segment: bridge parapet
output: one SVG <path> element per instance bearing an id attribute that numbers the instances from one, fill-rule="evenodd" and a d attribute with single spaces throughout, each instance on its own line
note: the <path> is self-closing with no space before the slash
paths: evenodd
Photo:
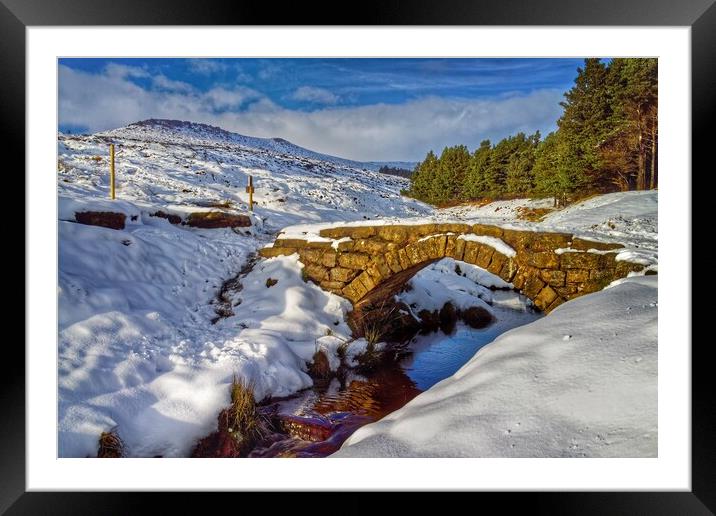
<path id="1" fill-rule="evenodd" d="M 298 254 L 307 277 L 325 289 L 349 299 L 355 307 L 395 293 L 418 271 L 429 264 L 446 257 L 476 265 L 502 278 L 532 300 L 539 309 L 548 312 L 570 299 L 600 290 L 614 280 L 643 269 L 643 265 L 618 259 L 623 244 L 591 241 L 565 233 L 529 231 L 504 228 L 495 225 L 454 223 L 431 223 L 426 224 L 343 226 L 321 229 L 317 238 L 277 238 L 272 247 L 263 248 L 259 253 L 265 257 Z"/>

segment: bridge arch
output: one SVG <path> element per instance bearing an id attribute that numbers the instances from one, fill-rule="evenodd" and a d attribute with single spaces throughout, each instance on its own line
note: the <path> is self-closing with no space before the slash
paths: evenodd
<path id="1" fill-rule="evenodd" d="M 533 301 L 537 307 L 547 313 L 566 301 L 582 295 L 600 290 L 614 280 L 643 269 L 643 265 L 615 260 L 623 244 L 590 241 L 565 233 L 516 230 L 493 225 L 456 223 L 406 224 L 378 225 L 345 225 L 320 229 L 317 236 L 307 233 L 304 238 L 278 236 L 273 245 L 259 250 L 263 257 L 298 254 L 306 277 L 326 289 L 350 300 L 354 308 L 394 294 L 417 272 L 431 263 L 446 257 L 476 265 L 500 277 Z"/>

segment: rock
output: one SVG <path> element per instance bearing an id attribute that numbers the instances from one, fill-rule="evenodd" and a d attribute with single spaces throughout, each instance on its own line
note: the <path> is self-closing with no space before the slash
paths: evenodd
<path id="1" fill-rule="evenodd" d="M 259 255 L 265 258 L 268 258 L 285 255 L 287 256 L 297 252 L 297 248 L 289 248 L 279 247 L 273 246 L 275 247 L 267 247 L 263 248 L 258 251 Z"/>
<path id="2" fill-rule="evenodd" d="M 75 212 L 75 219 L 78 223 L 103 227 L 118 230 L 124 229 L 125 225 L 126 215 L 122 213 L 112 212 L 87 211 L 83 212 Z"/>
<path id="3" fill-rule="evenodd" d="M 363 238 L 367 238 L 375 234 L 375 228 L 371 227 L 362 227 L 345 226 L 341 227 L 323 229 L 319 231 L 319 236 L 335 239 L 340 239 L 345 237 L 349 237 L 354 239 Z"/>
<path id="4" fill-rule="evenodd" d="M 363 270 L 367 265 L 370 261 L 370 256 L 366 254 L 362 253 L 357 253 L 352 252 L 348 253 L 343 253 L 338 256 L 338 263 L 341 267 L 351 269 L 358 269 Z"/>
<path id="5" fill-rule="evenodd" d="M 266 283 L 266 287 L 269 288 L 277 284 L 278 282 L 278 280 L 273 278 L 267 278 Z"/>
<path id="6" fill-rule="evenodd" d="M 398 243 L 402 244 L 408 240 L 408 231 L 405 226 L 401 226 L 387 225 L 387 226 L 378 227 L 377 234 L 381 239 L 391 242 Z"/>
<path id="7" fill-rule="evenodd" d="M 586 251 L 590 249 L 601 250 L 609 250 L 623 248 L 623 245 L 618 243 L 613 243 L 597 242 L 580 238 L 575 236 L 572 240 L 571 247 L 573 249 L 582 250 Z"/>
<path id="8" fill-rule="evenodd" d="M 568 252 L 561 255 L 561 259 L 560 260 L 562 269 L 568 269 L 572 268 L 579 269 L 587 269 L 598 268 L 600 261 L 600 255 L 586 252 Z"/>
<path id="9" fill-rule="evenodd" d="M 381 254 L 387 250 L 387 243 L 385 242 L 367 239 L 359 239 L 354 241 L 353 250 L 357 252 L 362 252 L 374 255 L 379 253 Z"/>
<path id="10" fill-rule="evenodd" d="M 506 256 L 498 252 L 493 252 L 492 258 L 488 267 L 487 268 L 488 271 L 494 274 L 499 275 L 499 274 L 507 260 Z"/>
<path id="11" fill-rule="evenodd" d="M 545 285 L 545 283 L 536 275 L 527 276 L 523 290 L 524 295 L 525 295 L 531 299 L 535 299 L 536 297 Z"/>
<path id="12" fill-rule="evenodd" d="M 482 245 L 479 247 L 478 254 L 476 260 L 476 265 L 486 270 L 489 265 L 492 259 L 494 252 L 495 254 L 494 248 L 488 245 Z"/>
<path id="13" fill-rule="evenodd" d="M 323 266 L 331 268 L 336 266 L 338 254 L 334 251 L 325 251 L 321 257 L 321 263 Z"/>
<path id="14" fill-rule="evenodd" d="M 284 415 L 278 415 L 280 427 L 283 431 L 293 437 L 304 440 L 313 442 L 324 441 L 330 437 L 334 427 L 328 419 L 318 415 L 310 416 Z"/>
<path id="15" fill-rule="evenodd" d="M 346 286 L 344 282 L 336 281 L 332 281 L 324 281 L 320 282 L 320 286 L 325 289 L 337 294 L 341 294 L 344 287 Z"/>
<path id="16" fill-rule="evenodd" d="M 523 261 L 528 265 L 541 269 L 555 269 L 559 268 L 559 256 L 552 252 L 548 251 L 527 253 Z"/>
<path id="17" fill-rule="evenodd" d="M 393 250 L 388 252 L 384 255 L 384 259 L 391 271 L 395 273 L 402 272 L 403 268 L 400 263 L 398 251 Z"/>
<path id="18" fill-rule="evenodd" d="M 590 271 L 585 269 L 569 269 L 566 273 L 566 282 L 571 284 L 572 283 L 581 283 L 589 280 Z"/>
<path id="19" fill-rule="evenodd" d="M 478 252 L 480 248 L 476 242 L 472 241 L 468 241 L 465 243 L 465 247 L 462 261 L 466 262 L 470 264 L 477 264 L 477 260 Z"/>
<path id="20" fill-rule="evenodd" d="M 358 281 L 362 283 L 366 290 L 368 292 L 375 288 L 376 284 L 370 274 L 366 272 L 362 272 L 356 279 L 355 281 Z"/>
<path id="21" fill-rule="evenodd" d="M 446 334 L 450 334 L 454 331 L 458 318 L 457 311 L 452 303 L 448 302 L 442 308 L 439 313 L 440 327 L 441 331 Z"/>
<path id="22" fill-rule="evenodd" d="M 340 267 L 335 267 L 330 270 L 329 275 L 331 281 L 348 282 L 355 278 L 359 273 L 357 270 Z"/>
<path id="23" fill-rule="evenodd" d="M 328 269 L 320 265 L 314 264 L 309 264 L 304 266 L 304 270 L 307 277 L 316 282 L 324 281 L 329 279 L 329 274 Z"/>
<path id="24" fill-rule="evenodd" d="M 494 321 L 494 318 L 490 312 L 483 307 L 474 306 L 465 310 L 461 310 L 458 314 L 463 321 L 473 328 L 478 329 L 486 327 Z"/>
<path id="25" fill-rule="evenodd" d="M 558 297 L 556 292 L 548 285 L 541 290 L 534 300 L 534 304 L 540 309 L 544 311 L 549 307 L 554 300 Z"/>
<path id="26" fill-rule="evenodd" d="M 422 334 L 427 334 L 432 333 L 436 331 L 440 328 L 441 324 L 440 314 L 437 310 L 431 311 L 424 309 L 418 312 L 418 316 L 420 320 L 420 326 Z"/>
<path id="27" fill-rule="evenodd" d="M 548 284 L 552 286 L 564 286 L 566 277 L 567 276 L 565 272 L 560 270 L 554 270 L 544 269 L 540 271 L 540 278 Z"/>
<path id="28" fill-rule="evenodd" d="M 208 212 L 196 212 L 190 213 L 185 222 L 185 224 L 191 227 L 210 229 L 223 228 L 246 227 L 251 226 L 251 218 L 245 215 L 234 214 L 218 211 L 212 211 Z"/>
<path id="29" fill-rule="evenodd" d="M 273 246 L 283 247 L 298 248 L 302 248 L 302 249 L 307 247 L 307 240 L 297 239 L 277 238 Z"/>
<path id="30" fill-rule="evenodd" d="M 325 351 L 319 349 L 314 354 L 312 358 L 312 362 L 309 363 L 307 368 L 309 376 L 314 379 L 325 380 L 329 378 L 332 374 L 329 361 Z"/>
<path id="31" fill-rule="evenodd" d="M 176 225 L 181 223 L 182 219 L 179 215 L 166 213 L 166 212 L 160 210 L 152 214 L 152 216 L 167 219 L 171 224 Z"/>
<path id="32" fill-rule="evenodd" d="M 472 225 L 472 232 L 478 235 L 491 236 L 499 238 L 503 237 L 503 231 L 501 227 L 491 225 L 477 224 Z"/>

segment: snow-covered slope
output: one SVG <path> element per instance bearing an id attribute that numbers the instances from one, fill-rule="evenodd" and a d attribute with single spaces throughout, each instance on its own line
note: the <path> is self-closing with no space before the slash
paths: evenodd
<path id="1" fill-rule="evenodd" d="M 99 134 L 111 137 L 169 142 L 174 143 L 181 140 L 212 145 L 218 142 L 240 145 L 247 148 L 266 151 L 271 154 L 292 157 L 300 157 L 316 160 L 335 163 L 345 167 L 378 171 L 381 166 L 386 166 L 412 170 L 416 166 L 415 162 L 396 161 L 388 162 L 361 162 L 324 154 L 301 147 L 281 138 L 264 138 L 252 137 L 230 132 L 218 127 L 194 122 L 160 119 L 150 119 L 131 124 L 125 127 L 107 131 Z"/>
<path id="2" fill-rule="evenodd" d="M 656 277 L 628 278 L 607 290 L 576 299 L 559 307 L 547 316 L 531 324 L 511 330 L 484 347 L 459 371 L 418 396 L 402 408 L 379 421 L 357 430 L 333 457 L 657 457 L 657 282 Z"/>
<path id="3" fill-rule="evenodd" d="M 480 213 L 438 210 L 399 195 L 407 180 L 377 173 L 343 160 L 320 156 L 282 142 L 241 137 L 199 125 L 142 123 L 95 136 L 58 136 L 59 323 L 59 454 L 64 457 L 94 456 L 100 432 L 115 428 L 126 444 L 128 456 L 185 456 L 195 440 L 214 428 L 218 411 L 228 403 L 228 386 L 234 373 L 253 381 L 258 396 L 290 394 L 311 384 L 304 365 L 314 352 L 315 341 L 329 333 L 349 336 L 343 317 L 349 306 L 345 300 L 301 280 L 301 265 L 295 256 L 264 260 L 240 279 L 244 289 L 231 299 L 233 315 L 212 324 L 222 283 L 238 274 L 255 250 L 271 241 L 276 231 L 292 224 L 420 218 L 491 220 Z M 656 194 L 631 195 L 614 194 L 614 202 L 588 201 L 584 206 L 564 211 L 552 225 L 609 237 L 612 231 L 621 231 L 629 241 L 640 241 L 656 257 Z M 159 211 L 182 214 L 216 208 L 246 215 L 248 195 L 245 191 L 248 175 L 253 175 L 256 192 L 252 227 L 240 230 L 188 228 L 151 215 Z M 75 210 L 119 211 L 127 215 L 126 227 L 121 231 L 74 223 Z M 117 144 L 117 201 L 108 200 L 108 142 Z M 267 288 L 267 279 L 279 279 L 276 285 Z M 616 229 L 602 222 L 613 219 Z"/>
<path id="4" fill-rule="evenodd" d="M 238 274 L 252 253 L 284 225 L 321 220 L 364 220 L 388 213 L 406 217 L 433 212 L 429 207 L 399 195 L 407 180 L 354 167 L 346 161 L 325 159 L 285 143 L 249 139 L 201 125 L 146 123 L 84 137 L 60 135 L 58 145 L 59 288 L 59 456 L 81 457 L 95 455 L 98 435 L 114 427 L 126 443 L 129 456 L 186 456 L 195 440 L 213 429 L 218 411 L 228 403 L 228 384 L 234 374 L 254 380 L 257 396 L 289 394 L 312 384 L 304 369 L 314 350 L 315 340 L 328 332 L 348 335 L 343 318 L 348 302 L 302 281 L 299 262 L 293 257 L 263 262 L 242 281 L 241 305 L 231 307 L 235 315 L 214 324 L 217 295 L 224 281 Z M 252 228 L 236 232 L 229 229 L 199 229 L 173 224 L 152 214 L 160 211 L 181 214 L 218 208 L 247 215 L 247 175 L 253 175 L 256 193 Z M 88 210 L 121 212 L 127 216 L 125 229 L 117 230 L 74 223 L 74 212 Z M 108 200 L 108 142 L 117 144 L 117 201 Z M 269 277 L 280 281 L 269 290 L 265 283 Z"/>

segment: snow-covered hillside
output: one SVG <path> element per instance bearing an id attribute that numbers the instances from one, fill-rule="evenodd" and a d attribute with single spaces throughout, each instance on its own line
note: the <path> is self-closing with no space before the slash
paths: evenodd
<path id="1" fill-rule="evenodd" d="M 178 123 L 173 127 L 166 122 L 145 122 L 90 136 L 60 135 L 58 153 L 60 205 L 64 197 L 86 199 L 91 198 L 106 199 L 108 190 L 108 144 L 116 143 L 117 198 L 168 212 L 184 211 L 188 208 L 225 205 L 241 211 L 247 211 L 248 195 L 245 191 L 249 175 L 254 176 L 255 196 L 255 213 L 268 229 L 276 230 L 296 222 L 335 220 L 364 220 L 386 215 L 405 217 L 429 213 L 433 210 L 422 203 L 401 197 L 399 191 L 408 185 L 407 180 L 369 170 L 360 163 L 319 155 L 284 142 L 246 137 L 201 124 Z"/>
<path id="2" fill-rule="evenodd" d="M 184 456 L 194 440 L 210 431 L 220 409 L 228 402 L 226 386 L 234 374 L 254 379 L 258 396 L 288 394 L 312 384 L 304 369 L 314 350 L 315 340 L 330 331 L 349 334 L 342 317 L 348 302 L 301 281 L 300 264 L 293 258 L 262 263 L 243 283 L 242 305 L 233 307 L 234 317 L 211 324 L 216 317 L 216 299 L 223 282 L 239 273 L 253 252 L 285 225 L 316 221 L 368 220 L 387 213 L 407 217 L 433 212 L 428 206 L 398 195 L 408 182 L 398 177 L 380 174 L 339 159 L 328 159 L 283 142 L 246 138 L 202 125 L 142 123 L 96 135 L 58 137 L 59 286 L 59 452 L 62 457 L 94 455 L 99 433 L 117 427 L 132 456 Z M 158 211 L 185 216 L 191 212 L 219 209 L 246 214 L 248 195 L 245 191 L 248 175 L 253 175 L 256 192 L 252 228 L 243 231 L 189 228 L 152 215 Z M 124 212 L 127 226 L 122 231 L 74 223 L 74 212 L 86 210 Z M 108 143 L 116 143 L 117 201 L 108 200 Z M 268 276 L 280 281 L 270 292 L 266 286 Z"/>
<path id="3" fill-rule="evenodd" d="M 243 270 L 255 251 L 272 240 L 276 232 L 289 225 L 385 219 L 437 219 L 492 220 L 484 213 L 438 210 L 399 195 L 407 180 L 371 171 L 369 166 L 313 153 L 285 142 L 244 137 L 197 124 L 146 122 L 91 136 L 58 136 L 59 324 L 59 455 L 65 457 L 95 456 L 99 433 L 114 428 L 125 442 L 128 456 L 187 456 L 195 440 L 213 430 L 218 412 L 229 403 L 228 386 L 234 374 L 254 381 L 257 396 L 289 394 L 312 384 L 304 366 L 315 350 L 316 340 L 327 335 L 350 336 L 344 317 L 350 303 L 303 280 L 297 256 L 258 261 L 253 271 Z M 633 195 L 618 194 L 549 216 L 556 220 L 541 223 L 602 237 L 623 238 L 648 250 L 651 261 L 656 259 L 656 193 Z M 182 214 L 217 209 L 247 215 L 247 176 L 254 176 L 255 204 L 251 228 L 201 229 L 172 224 L 154 213 Z M 73 213 L 84 210 L 116 211 L 128 215 L 123 230 L 76 224 Z M 222 283 L 238 275 L 243 289 L 231 299 L 230 314 L 215 322 Z M 117 145 L 117 201 L 108 200 L 108 143 Z M 505 221 L 521 225 L 512 215 Z M 279 281 L 269 288 L 268 279 Z"/>

